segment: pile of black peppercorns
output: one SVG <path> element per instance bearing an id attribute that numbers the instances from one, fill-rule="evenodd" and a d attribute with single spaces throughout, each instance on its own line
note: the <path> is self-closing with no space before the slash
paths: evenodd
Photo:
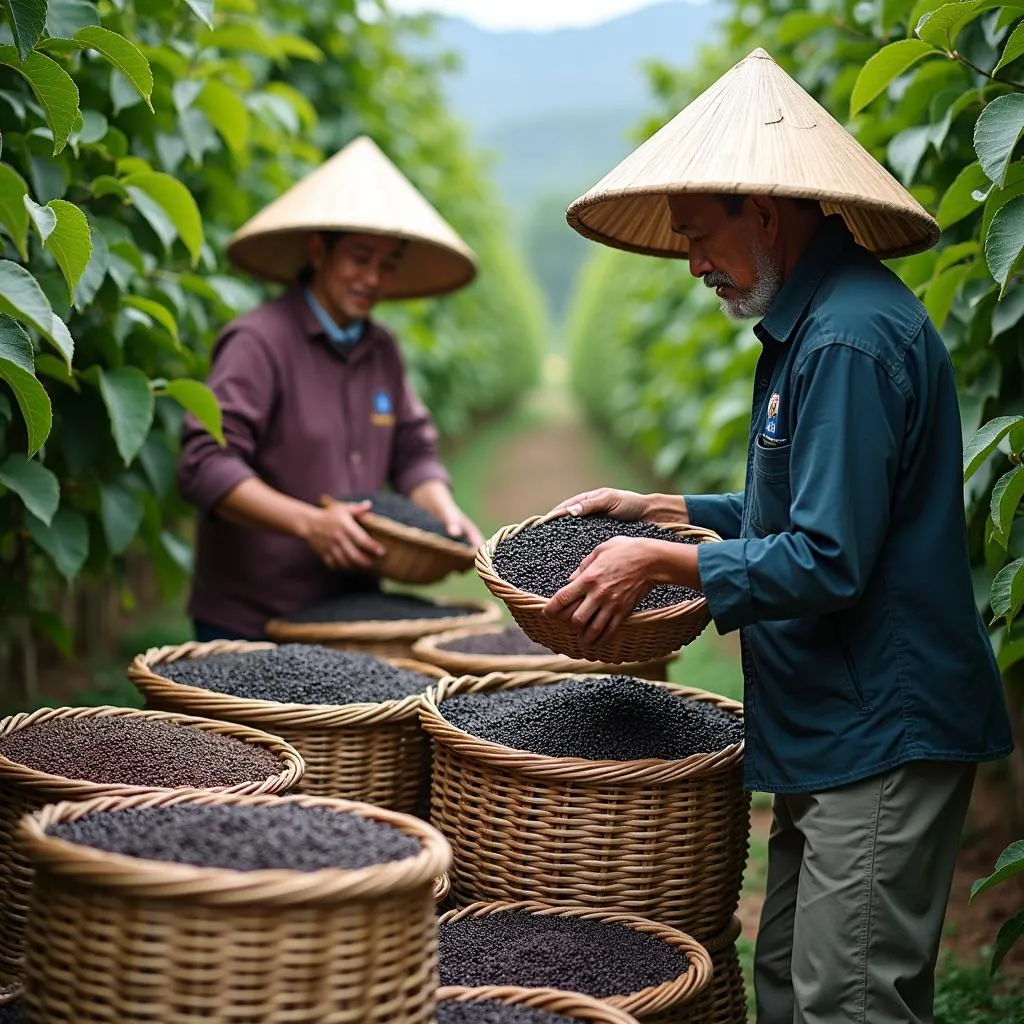
<path id="1" fill-rule="evenodd" d="M 25 1024 L 26 1018 L 23 999 L 19 998 L 0 1006 L 0 1024 Z"/>
<path id="2" fill-rule="evenodd" d="M 610 675 L 567 680 L 549 684 L 448 697 L 440 706 L 442 716 L 453 725 L 474 736 L 509 747 L 548 756 L 602 760 L 681 759 L 695 754 L 715 752 L 744 739 L 743 719 L 708 703 L 674 695 L 668 689 L 626 676 Z"/>
<path id="3" fill-rule="evenodd" d="M 316 645 L 286 644 L 275 648 L 210 655 L 164 663 L 155 668 L 159 675 L 178 683 L 243 698 L 310 705 L 341 705 L 353 703 L 374 703 L 399 699 L 421 692 L 435 681 L 431 678 L 393 665 L 369 654 L 336 650 Z"/>
<path id="4" fill-rule="evenodd" d="M 494 568 L 500 578 L 525 592 L 549 598 L 568 584 L 571 575 L 598 545 L 619 536 L 687 544 L 697 543 L 695 539 L 680 536 L 655 524 L 621 521 L 605 515 L 562 516 L 526 529 L 498 544 L 493 556 Z M 686 587 L 662 584 L 653 587 L 635 606 L 635 611 L 652 610 L 701 598 L 701 593 Z"/>
<path id="5" fill-rule="evenodd" d="M 466 917 L 439 925 L 439 972 L 441 984 L 471 987 L 502 985 L 530 988 L 549 988 L 580 993 L 598 998 L 630 994 L 674 980 L 688 971 L 688 959 L 684 952 L 658 938 L 623 925 L 573 917 L 543 916 L 523 911 L 505 911 L 479 917 Z"/>
<path id="6" fill-rule="evenodd" d="M 578 1024 L 573 1019 L 557 1014 L 524 1006 L 506 1004 L 494 1001 L 487 1000 L 475 1002 L 442 1001 L 437 1006 L 435 1017 L 436 1024 Z"/>
<path id="7" fill-rule="evenodd" d="M 50 719 L 0 737 L 0 755 L 32 769 L 65 778 L 96 783 L 165 788 L 212 788 L 265 780 L 284 771 L 283 763 L 267 749 L 210 731 L 153 718 L 117 715 Z"/>
<path id="8" fill-rule="evenodd" d="M 400 524 L 422 530 L 456 542 L 467 543 L 465 535 L 452 536 L 441 520 L 403 495 L 388 491 L 383 491 L 370 494 L 362 494 L 346 498 L 345 501 L 356 503 L 370 500 L 372 513 Z"/>
<path id="9" fill-rule="evenodd" d="M 541 656 L 552 657 L 553 653 L 550 649 L 532 640 L 517 626 L 509 626 L 502 629 L 466 635 L 450 640 L 438 645 L 439 649 L 453 652 L 501 656 Z"/>
<path id="10" fill-rule="evenodd" d="M 357 622 L 455 618 L 478 612 L 475 608 L 441 605 L 414 595 L 371 590 L 344 594 L 288 616 L 285 621 L 292 623 Z"/>
<path id="11" fill-rule="evenodd" d="M 283 802 L 269 805 L 211 805 L 183 804 L 95 813 L 49 827 L 48 834 L 81 845 L 143 859 L 243 871 L 285 869 L 308 872 L 329 868 L 356 869 L 415 856 L 421 849 L 420 841 L 392 826 L 350 813 Z"/>

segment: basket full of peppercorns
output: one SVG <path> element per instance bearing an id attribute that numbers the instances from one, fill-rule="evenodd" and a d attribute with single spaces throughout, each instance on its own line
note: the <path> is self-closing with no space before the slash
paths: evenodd
<path id="1" fill-rule="evenodd" d="M 578 516 L 548 514 L 502 528 L 481 546 L 476 559 L 476 570 L 491 593 L 503 601 L 524 632 L 536 642 L 553 651 L 575 659 L 588 659 L 613 664 L 659 660 L 695 640 L 711 621 L 706 599 L 701 592 L 673 584 L 653 585 L 615 633 L 588 647 L 572 622 L 543 612 L 548 600 L 569 583 L 572 575 L 598 546 L 618 536 L 690 544 L 720 541 L 716 532 L 683 524 L 660 525 L 646 522 L 626 522 L 601 514 Z"/>
<path id="2" fill-rule="evenodd" d="M 384 491 L 371 494 L 348 497 L 347 502 L 371 502 L 371 510 L 359 516 L 359 524 L 385 548 L 385 554 L 374 563 L 373 572 L 382 577 L 409 584 L 425 584 L 437 582 L 454 572 L 465 572 L 472 569 L 476 551 L 465 536 L 451 536 L 444 523 L 433 514 L 399 493 Z"/>

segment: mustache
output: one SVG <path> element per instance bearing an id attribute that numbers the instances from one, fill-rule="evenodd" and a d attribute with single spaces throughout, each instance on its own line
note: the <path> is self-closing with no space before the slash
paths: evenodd
<path id="1" fill-rule="evenodd" d="M 704 284 L 707 288 L 728 287 L 736 288 L 735 282 L 727 275 L 721 272 L 712 271 L 704 275 L 702 279 Z"/>

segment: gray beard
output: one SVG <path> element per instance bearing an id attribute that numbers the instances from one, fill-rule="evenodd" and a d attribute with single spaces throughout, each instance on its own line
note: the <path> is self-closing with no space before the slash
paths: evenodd
<path id="1" fill-rule="evenodd" d="M 721 310 L 732 319 L 762 318 L 766 315 L 782 285 L 781 271 L 774 262 L 769 251 L 763 246 L 756 244 L 753 250 L 755 265 L 755 279 L 753 285 L 734 299 L 722 299 L 720 303 Z M 726 276 L 709 274 L 705 278 L 705 283 L 710 287 L 733 283 L 729 280 L 720 280 Z"/>

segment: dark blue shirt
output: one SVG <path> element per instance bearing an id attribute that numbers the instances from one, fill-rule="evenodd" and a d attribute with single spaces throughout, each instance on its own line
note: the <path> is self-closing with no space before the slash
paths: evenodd
<path id="1" fill-rule="evenodd" d="M 1000 675 L 974 600 L 963 507 L 961 427 L 953 369 L 943 342 L 916 297 L 870 253 L 855 244 L 840 218 L 829 218 L 783 285 L 765 319 L 753 328 L 764 347 L 756 371 L 744 493 L 686 497 L 691 519 L 728 539 L 699 548 L 699 569 L 713 619 L 721 633 L 741 628 L 747 732 L 745 765 L 747 787 L 772 792 L 812 792 L 865 778 L 912 760 L 982 761 L 1007 755 L 1013 746 Z"/>

